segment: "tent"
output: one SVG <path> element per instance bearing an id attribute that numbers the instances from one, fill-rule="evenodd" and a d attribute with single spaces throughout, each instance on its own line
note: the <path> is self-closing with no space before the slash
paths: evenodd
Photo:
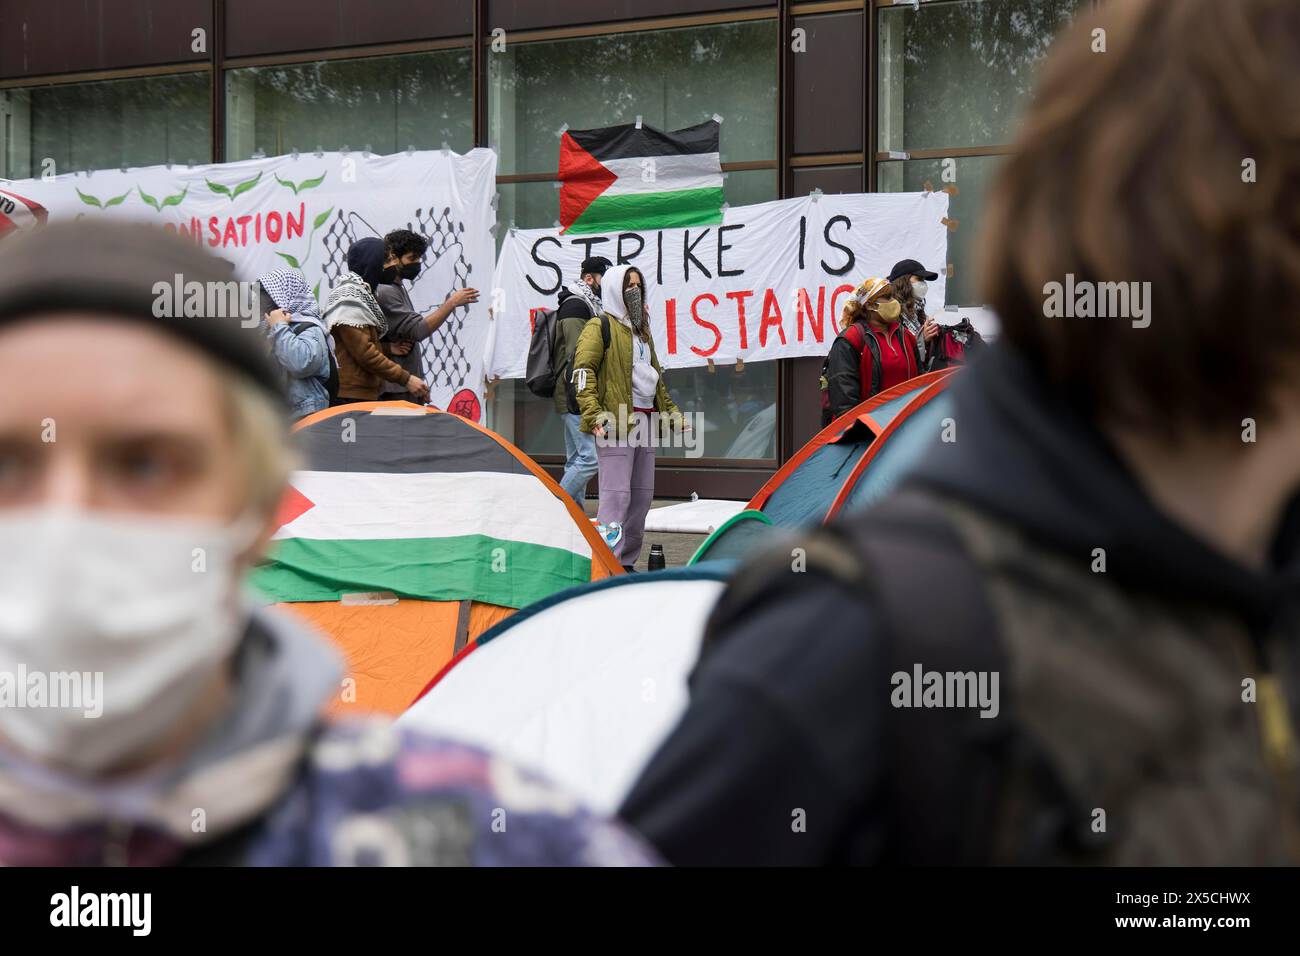
<path id="1" fill-rule="evenodd" d="M 267 598 L 303 617 L 338 643 L 347 658 L 351 679 L 335 708 L 401 713 L 454 653 L 516 610 L 578 584 L 624 573 L 579 507 L 527 456 L 495 433 L 456 415 L 403 402 L 372 402 L 331 408 L 306 418 L 295 427 L 308 466 L 292 476 L 267 562 L 253 571 L 252 582 Z"/>
<path id="2" fill-rule="evenodd" d="M 776 526 L 799 526 L 827 521 L 844 508 L 862 508 L 879 498 L 940 434 L 940 424 L 951 408 L 944 393 L 958 367 L 918 376 L 882 392 L 836 419 L 805 445 L 769 479 L 748 504 L 748 509 L 763 513 Z"/>
<path id="3" fill-rule="evenodd" d="M 400 718 L 398 723 L 480 745 L 540 772 L 599 811 L 614 812 L 650 756 L 675 725 L 687 705 L 686 679 L 697 658 L 704 625 L 724 586 L 725 570 L 716 567 L 676 569 L 614 577 L 559 593 L 513 615 L 470 643 L 430 684 L 425 694 Z"/>
<path id="4" fill-rule="evenodd" d="M 753 547 L 758 543 L 765 541 L 773 526 L 771 518 L 760 511 L 746 508 L 722 524 L 705 539 L 688 562 L 688 567 L 707 561 L 724 561 L 737 562 L 752 552 Z"/>

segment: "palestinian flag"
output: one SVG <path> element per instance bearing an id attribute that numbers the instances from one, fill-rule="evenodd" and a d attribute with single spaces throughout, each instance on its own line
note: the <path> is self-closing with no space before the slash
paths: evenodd
<path id="1" fill-rule="evenodd" d="M 43 225 L 47 222 L 48 214 L 46 209 L 38 203 L 12 192 L 0 190 L 0 239 L 13 232 L 38 225 Z"/>
<path id="2" fill-rule="evenodd" d="M 560 218 L 563 232 L 594 233 L 627 230 L 650 230 L 721 223 L 723 198 L 723 180 L 720 165 L 720 122 L 713 120 L 668 134 L 645 126 L 626 125 L 589 130 L 569 130 L 562 135 L 559 169 L 561 183 Z"/>
<path id="3" fill-rule="evenodd" d="M 574 585 L 613 573 L 613 557 L 603 548 L 587 520 L 523 453 L 496 435 L 452 414 L 381 403 L 380 407 L 348 406 L 313 415 L 297 432 L 311 465 L 291 476 L 291 490 L 281 504 L 268 562 L 255 571 L 252 582 L 270 599 L 282 602 L 338 601 L 354 594 L 389 592 L 402 598 L 435 601 L 472 600 L 516 609 Z"/>
<path id="4" fill-rule="evenodd" d="M 282 502 L 267 562 L 254 571 L 251 582 L 281 611 L 299 618 L 332 642 L 345 658 L 348 677 L 330 708 L 336 716 L 364 712 L 400 715 L 452 658 L 516 610 L 574 586 L 621 573 L 617 560 L 574 501 L 528 457 L 500 436 L 458 415 L 398 402 L 374 402 L 334 407 L 309 416 L 295 426 L 295 436 L 308 464 L 291 476 L 291 489 Z"/>

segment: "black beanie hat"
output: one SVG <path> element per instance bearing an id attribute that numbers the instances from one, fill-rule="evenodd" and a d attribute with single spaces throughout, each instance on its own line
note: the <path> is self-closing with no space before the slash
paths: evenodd
<path id="1" fill-rule="evenodd" d="M 177 337 L 230 368 L 238 370 L 275 397 L 283 398 L 280 376 L 273 363 L 257 314 L 258 296 L 247 302 L 229 284 L 237 281 L 232 266 L 189 239 L 145 225 L 83 219 L 56 223 L 0 239 L 0 326 L 54 312 L 77 311 L 136 320 Z M 204 290 L 202 315 L 186 316 L 183 307 L 192 282 Z M 206 305 L 214 300 L 227 304 L 219 311 L 247 314 L 209 315 Z"/>

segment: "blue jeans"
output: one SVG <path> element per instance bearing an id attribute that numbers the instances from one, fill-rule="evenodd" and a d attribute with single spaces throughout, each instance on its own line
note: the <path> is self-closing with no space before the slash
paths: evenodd
<path id="1" fill-rule="evenodd" d="M 576 414 L 563 413 L 565 436 L 566 466 L 560 482 L 561 487 L 582 507 L 584 502 L 587 485 L 598 469 L 598 462 L 594 435 L 580 431 L 580 416 Z"/>

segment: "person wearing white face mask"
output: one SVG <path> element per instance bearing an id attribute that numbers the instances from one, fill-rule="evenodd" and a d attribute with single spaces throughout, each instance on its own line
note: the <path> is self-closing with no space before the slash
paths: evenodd
<path id="1" fill-rule="evenodd" d="M 159 286 L 170 298 L 173 276 L 208 288 L 233 279 L 224 263 L 192 244 L 144 227 L 79 222 L 48 226 L 7 245 L 0 266 L 0 865 L 183 864 L 338 865 L 360 863 L 554 864 L 654 862 L 640 842 L 496 757 L 448 742 L 399 732 L 386 721 L 325 722 L 321 710 L 341 689 L 342 667 L 334 649 L 292 619 L 257 608 L 241 592 L 243 575 L 278 525 L 274 517 L 292 462 L 279 380 L 256 322 L 240 316 L 159 317 Z M 499 809 L 509 810 L 514 837 L 492 831 Z M 71 276 L 61 265 L 70 254 L 80 265 Z"/>
<path id="2" fill-rule="evenodd" d="M 932 365 L 931 345 L 939 332 L 939 326 L 935 318 L 925 312 L 925 300 L 929 292 L 928 282 L 938 279 L 938 273 L 926 270 L 921 263 L 913 259 L 904 259 L 895 264 L 888 277 L 895 296 L 901 306 L 900 324 L 916 339 L 921 371 L 928 371 Z"/>

